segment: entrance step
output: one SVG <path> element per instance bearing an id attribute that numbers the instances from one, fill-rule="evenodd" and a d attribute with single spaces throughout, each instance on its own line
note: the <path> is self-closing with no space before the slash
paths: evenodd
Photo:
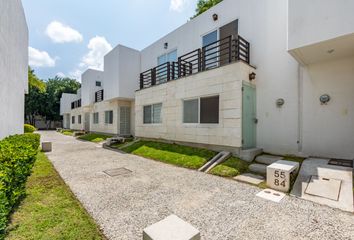
<path id="1" fill-rule="evenodd" d="M 264 154 L 266 155 L 260 155 L 256 157 L 255 162 L 263 164 L 270 165 L 278 161 L 283 159 L 283 157 L 279 156 L 268 155 Z"/>
<path id="2" fill-rule="evenodd" d="M 252 172 L 257 173 L 262 175 L 266 175 L 266 173 L 267 165 L 263 164 L 253 163 L 255 164 L 251 164 L 249 167 L 249 170 Z"/>
<path id="3" fill-rule="evenodd" d="M 252 162 L 255 158 L 257 156 L 263 153 L 263 149 L 259 148 L 251 148 L 253 149 L 241 150 L 240 154 L 240 158 L 245 161 L 250 162 Z"/>
<path id="4" fill-rule="evenodd" d="M 235 177 L 234 179 L 238 181 L 247 183 L 255 185 L 257 185 L 265 181 L 265 178 L 262 176 L 254 174 L 248 173 L 244 173 L 246 174 L 242 174 Z"/>

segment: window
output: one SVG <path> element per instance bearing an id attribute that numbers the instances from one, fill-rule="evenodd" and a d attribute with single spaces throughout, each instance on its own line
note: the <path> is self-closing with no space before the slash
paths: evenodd
<path id="1" fill-rule="evenodd" d="M 164 54 L 158 57 L 158 65 L 165 64 L 163 63 L 170 62 L 177 62 L 177 49 L 175 50 L 170 52 L 166 54 Z"/>
<path id="2" fill-rule="evenodd" d="M 113 124 L 113 111 L 105 111 L 105 123 L 108 124 Z"/>
<path id="3" fill-rule="evenodd" d="M 218 31 L 216 30 L 212 32 L 203 36 L 202 39 L 202 44 L 204 48 L 205 46 L 205 57 L 204 61 L 205 67 L 206 69 L 213 68 L 217 66 L 217 53 L 218 49 L 216 48 L 217 44 L 216 41 L 218 41 Z"/>
<path id="4" fill-rule="evenodd" d="M 194 99 L 192 100 L 185 100 L 183 103 L 183 123 L 198 123 L 199 105 L 199 99 Z"/>
<path id="5" fill-rule="evenodd" d="M 75 116 L 72 116 L 72 124 L 75 124 Z"/>
<path id="6" fill-rule="evenodd" d="M 219 123 L 219 96 L 215 96 L 211 97 L 208 97 L 200 98 L 200 123 Z"/>
<path id="7" fill-rule="evenodd" d="M 96 86 L 101 87 L 101 82 L 100 81 L 96 81 Z"/>
<path id="8" fill-rule="evenodd" d="M 190 123 L 213 124 L 218 124 L 219 122 L 219 96 L 213 96 L 211 97 L 203 97 L 199 99 L 185 100 L 183 102 L 183 123 Z"/>
<path id="9" fill-rule="evenodd" d="M 161 115 L 162 107 L 162 103 L 158 103 L 160 104 L 156 104 L 144 106 L 143 113 L 143 123 L 146 124 L 156 123 L 160 123 L 162 122 Z"/>
<path id="10" fill-rule="evenodd" d="M 97 112 L 95 113 L 93 113 L 93 124 L 98 124 L 99 122 L 99 113 Z"/>
<path id="11" fill-rule="evenodd" d="M 81 124 L 81 115 L 78 115 L 78 124 Z"/>

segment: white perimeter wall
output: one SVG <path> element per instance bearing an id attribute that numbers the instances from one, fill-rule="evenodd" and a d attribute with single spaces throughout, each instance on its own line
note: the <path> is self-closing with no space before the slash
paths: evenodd
<path id="1" fill-rule="evenodd" d="M 349 34 L 354 32 L 354 0 L 289 0 L 289 49 L 296 49 L 304 46 Z"/>
<path id="2" fill-rule="evenodd" d="M 23 133 L 24 115 L 24 99 L 25 93 L 28 89 L 28 30 L 24 13 L 21 2 L 20 0 L 2 0 L 0 3 L 0 109 L 2 113 L 0 116 L 0 139 L 9 135 Z"/>
<path id="3" fill-rule="evenodd" d="M 350 57 L 337 60 L 318 63 L 310 65 L 303 69 L 303 153 L 307 155 L 354 159 L 354 78 L 354 57 Z M 319 99 L 322 94 L 329 94 L 332 100 L 326 105 L 321 105 Z"/>
<path id="4" fill-rule="evenodd" d="M 257 130 L 257 145 L 266 151 L 286 154 L 297 153 L 298 149 L 298 79 L 298 63 L 287 52 L 287 36 L 288 8 L 287 1 L 283 0 L 225 0 L 201 16 L 189 22 L 142 51 L 142 72 L 157 65 L 157 56 L 174 49 L 178 46 L 178 55 L 185 54 L 202 46 L 202 35 L 234 20 L 239 18 L 239 34 L 251 43 L 251 63 L 257 67 L 257 114 L 259 120 Z M 281 109 L 277 108 L 275 103 L 277 98 L 285 98 L 285 104 Z M 219 14 L 219 19 L 216 23 L 211 19 L 214 13 Z M 163 49 L 165 41 L 169 43 L 169 47 L 167 51 Z"/>
<path id="5" fill-rule="evenodd" d="M 238 148 L 242 146 L 241 117 L 242 112 L 241 108 L 242 104 L 242 81 L 248 81 L 248 74 L 254 70 L 244 63 L 235 63 L 227 66 L 193 75 L 189 77 L 170 82 L 136 92 L 136 104 L 135 108 L 136 116 L 135 122 L 136 128 L 136 137 L 155 138 L 167 140 L 205 144 L 233 147 Z M 183 124 L 183 100 L 215 95 L 219 95 L 219 124 Z M 146 105 L 155 104 L 162 103 L 162 124 L 143 124 L 143 107 Z"/>

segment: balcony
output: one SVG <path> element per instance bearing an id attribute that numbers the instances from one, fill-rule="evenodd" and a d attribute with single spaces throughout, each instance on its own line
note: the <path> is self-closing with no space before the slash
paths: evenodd
<path id="1" fill-rule="evenodd" d="M 236 61 L 243 61 L 249 64 L 250 62 L 250 43 L 240 36 L 236 39 L 232 39 L 232 35 L 228 37 L 210 44 L 200 49 L 197 49 L 178 58 L 178 62 L 167 62 L 154 68 L 148 70 L 140 74 L 140 89 L 146 88 L 164 83 L 194 74 L 226 65 Z"/>
<path id="2" fill-rule="evenodd" d="M 79 99 L 71 103 L 71 109 L 80 108 L 81 106 L 81 99 Z"/>
<path id="3" fill-rule="evenodd" d="M 104 90 L 103 89 L 96 92 L 95 93 L 95 103 L 100 102 L 104 100 Z"/>

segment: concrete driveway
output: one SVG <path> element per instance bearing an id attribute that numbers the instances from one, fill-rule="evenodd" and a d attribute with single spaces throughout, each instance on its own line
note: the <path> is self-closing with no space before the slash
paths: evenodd
<path id="1" fill-rule="evenodd" d="M 53 152 L 47 154 L 57 170 L 83 205 L 101 227 L 105 235 L 110 239 L 142 240 L 142 232 L 144 228 L 166 217 L 171 214 L 175 214 L 193 225 L 200 230 L 203 239 L 207 240 L 262 239 L 354 239 L 354 218 L 352 214 L 292 197 L 287 197 L 279 204 L 260 199 L 254 195 L 261 190 L 249 185 L 191 170 L 179 168 L 132 155 L 119 153 L 103 149 L 97 144 L 79 141 L 72 137 L 53 132 L 40 132 L 43 140 L 53 141 Z M 110 177 L 102 171 L 123 167 L 133 172 L 124 176 Z"/>

